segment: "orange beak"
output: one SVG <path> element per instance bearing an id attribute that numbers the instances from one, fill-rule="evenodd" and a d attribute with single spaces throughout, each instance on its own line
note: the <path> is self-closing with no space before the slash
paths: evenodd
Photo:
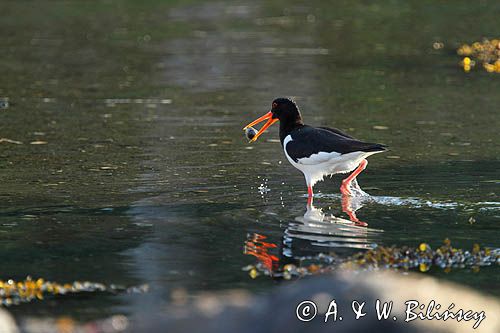
<path id="1" fill-rule="evenodd" d="M 265 120 L 267 120 L 267 121 L 263 126 L 250 141 L 251 142 L 252 142 L 256 141 L 259 136 L 269 127 L 279 120 L 280 119 L 274 119 L 272 118 L 273 114 L 270 110 L 268 113 L 250 123 L 243 128 L 243 130 L 246 130 L 247 128 L 259 123 Z"/>

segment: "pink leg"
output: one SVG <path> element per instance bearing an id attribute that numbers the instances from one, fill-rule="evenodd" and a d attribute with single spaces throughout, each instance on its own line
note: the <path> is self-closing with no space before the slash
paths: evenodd
<path id="1" fill-rule="evenodd" d="M 313 198 L 313 193 L 312 186 L 309 186 L 308 184 L 308 199 L 307 204 L 310 205 L 312 204 Z"/>
<path id="2" fill-rule="evenodd" d="M 310 186 L 308 186 L 308 197 L 307 204 L 308 206 L 312 205 L 313 200 L 313 196 L 312 187 Z"/>
<path id="3" fill-rule="evenodd" d="M 347 178 L 342 181 L 342 186 L 341 184 L 340 190 L 343 195 L 351 195 L 351 192 L 349 188 L 350 184 L 366 167 L 368 163 L 366 159 L 363 159 L 356 170 L 351 173 Z"/>

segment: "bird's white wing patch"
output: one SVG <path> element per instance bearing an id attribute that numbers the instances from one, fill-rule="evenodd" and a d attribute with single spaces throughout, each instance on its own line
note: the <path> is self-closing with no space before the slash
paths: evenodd
<path id="1" fill-rule="evenodd" d="M 298 163 L 308 165 L 314 165 L 323 163 L 331 161 L 331 160 L 341 156 L 343 154 L 341 154 L 337 152 L 320 152 L 307 157 L 298 159 Z"/>
<path id="2" fill-rule="evenodd" d="M 342 155 L 341 153 L 335 152 L 320 152 L 316 154 L 312 154 L 311 156 L 298 159 L 296 164 L 293 160 L 288 154 L 286 148 L 289 142 L 293 141 L 291 135 L 288 135 L 284 140 L 284 151 L 286 156 L 292 165 L 298 164 L 305 165 L 315 165 L 323 163 L 328 162 Z"/>

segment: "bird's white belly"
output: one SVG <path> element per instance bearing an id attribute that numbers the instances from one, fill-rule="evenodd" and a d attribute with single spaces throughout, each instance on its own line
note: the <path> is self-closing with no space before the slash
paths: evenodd
<path id="1" fill-rule="evenodd" d="M 355 152 L 344 154 L 334 153 L 320 153 L 307 158 L 300 159 L 296 163 L 287 153 L 286 148 L 286 144 L 291 141 L 291 138 L 284 141 L 284 149 L 285 155 L 290 163 L 304 174 L 306 181 L 310 186 L 314 186 L 315 183 L 321 180 L 326 176 L 341 173 L 347 173 L 356 169 L 363 159 L 377 152 Z"/>
<path id="2" fill-rule="evenodd" d="M 314 186 L 315 183 L 321 180 L 326 176 L 341 173 L 347 173 L 355 170 L 362 160 L 369 154 L 361 152 L 354 152 L 333 158 L 329 161 L 317 164 L 303 164 L 295 162 L 288 155 L 287 158 L 293 166 L 303 172 L 303 173 L 306 178 L 308 185 Z"/>

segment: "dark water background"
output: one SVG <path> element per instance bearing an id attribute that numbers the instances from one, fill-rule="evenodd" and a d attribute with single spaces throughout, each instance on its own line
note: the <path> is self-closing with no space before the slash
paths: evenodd
<path id="1" fill-rule="evenodd" d="M 256 144 L 248 145 L 240 128 L 268 110 L 273 97 L 293 96 L 300 105 L 307 124 L 335 126 L 363 140 L 389 144 L 391 152 L 371 157 L 368 168 L 359 178 L 361 186 L 376 198 L 358 211 L 358 217 L 380 232 L 358 236 L 364 244 L 417 246 L 423 240 L 436 248 L 447 236 L 458 248 L 470 248 L 475 243 L 498 248 L 500 201 L 498 197 L 500 76 L 483 72 L 462 73 L 454 50 L 459 44 L 498 36 L 499 2 L 390 1 L 380 5 L 364 1 L 250 1 L 246 2 L 142 1 L 55 2 L 42 0 L 34 2 L 1 1 L 0 136 L 17 142 L 0 142 L 0 237 L 1 279 L 22 279 L 29 275 L 62 282 L 81 280 L 130 285 L 149 283 L 152 291 L 146 295 L 86 295 L 54 297 L 11 308 L 15 315 L 70 315 L 82 320 L 118 313 L 134 313 L 143 308 L 160 308 L 169 302 L 171 290 L 183 288 L 191 295 L 203 290 L 242 288 L 264 293 L 280 283 L 264 277 L 253 280 L 241 268 L 256 261 L 242 252 L 247 234 L 260 233 L 278 245 L 306 210 L 304 177 L 287 163 L 277 139 L 277 128 L 270 129 Z M 498 268 L 494 267 L 475 273 L 468 269 L 446 273 L 434 268 L 428 274 L 465 284 L 493 295 L 500 295 Z M 315 186 L 321 194 L 314 205 L 329 214 L 343 217 L 338 194 L 340 176 Z M 433 49 L 434 42 L 444 42 L 444 49 Z M 326 246 L 313 251 L 336 251 Z M 298 256 L 306 248 L 292 248 Z"/>

